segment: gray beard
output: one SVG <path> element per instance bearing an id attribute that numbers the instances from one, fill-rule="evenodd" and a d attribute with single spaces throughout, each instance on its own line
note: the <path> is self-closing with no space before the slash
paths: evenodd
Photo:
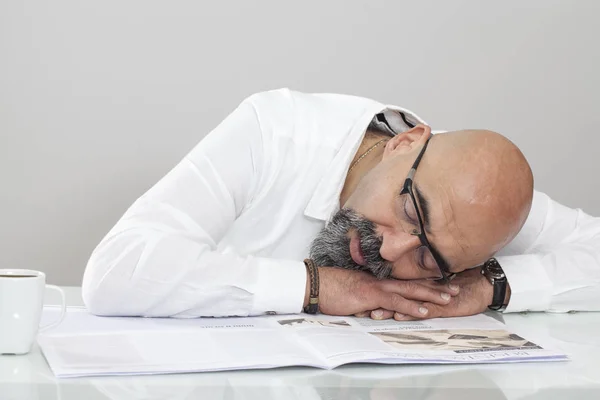
<path id="1" fill-rule="evenodd" d="M 379 279 L 391 278 L 392 265 L 381 257 L 380 250 L 383 241 L 377 234 L 373 223 L 349 208 L 342 208 L 336 213 L 328 224 L 324 227 L 313 241 L 310 248 L 310 258 L 319 266 L 339 267 L 354 270 L 360 270 L 372 273 Z M 355 230 L 360 238 L 360 246 L 367 265 L 363 266 L 356 264 L 350 255 L 350 240 L 348 233 L 351 229 Z"/>

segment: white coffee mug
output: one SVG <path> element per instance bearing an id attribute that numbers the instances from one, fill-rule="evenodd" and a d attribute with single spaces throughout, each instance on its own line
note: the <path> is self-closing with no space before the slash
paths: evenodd
<path id="1" fill-rule="evenodd" d="M 45 284 L 46 277 L 44 273 L 39 271 L 22 269 L 0 269 L 0 354 L 25 354 L 29 352 L 37 335 L 38 331 L 43 331 L 54 327 L 60 324 L 64 318 L 66 311 L 65 293 L 57 286 Z M 60 319 L 43 327 L 39 326 L 42 311 L 45 288 L 53 289 L 59 292 L 62 298 Z"/>

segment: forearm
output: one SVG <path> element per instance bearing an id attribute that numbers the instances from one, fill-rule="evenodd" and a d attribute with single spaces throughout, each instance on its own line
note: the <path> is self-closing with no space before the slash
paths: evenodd
<path id="1" fill-rule="evenodd" d="M 545 311 L 562 312 L 574 310 L 598 310 L 600 306 L 600 219 L 592 217 L 579 210 L 568 208 L 554 201 L 543 193 L 535 192 L 533 204 L 528 220 L 515 240 L 496 256 L 507 277 L 510 289 L 508 306 L 505 312 L 532 311 Z"/>
<path id="2" fill-rule="evenodd" d="M 166 234 L 139 228 L 105 239 L 90 258 L 83 280 L 83 297 L 88 308 L 93 314 L 108 315 L 163 317 L 198 317 L 202 316 L 259 315 L 271 311 L 279 313 L 293 313 L 301 311 L 306 272 L 302 262 L 254 257 L 241 257 L 234 254 L 221 254 L 212 250 L 206 245 L 172 233 Z"/>
<path id="3" fill-rule="evenodd" d="M 582 243 L 562 246 L 554 250 L 519 256 L 502 257 L 498 258 L 507 276 L 509 284 L 508 300 L 506 312 L 533 311 L 550 311 L 557 312 L 580 311 L 593 311 L 600 310 L 600 259 L 594 246 L 589 244 Z"/>

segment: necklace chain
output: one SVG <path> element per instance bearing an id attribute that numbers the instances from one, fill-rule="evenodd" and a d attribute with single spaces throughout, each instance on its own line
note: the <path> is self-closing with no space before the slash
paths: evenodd
<path id="1" fill-rule="evenodd" d="M 389 140 L 390 139 L 386 138 L 379 141 L 373 145 L 362 154 L 350 167 L 348 171 L 348 173 L 354 169 L 357 164 L 373 150 L 377 147 L 382 143 Z"/>

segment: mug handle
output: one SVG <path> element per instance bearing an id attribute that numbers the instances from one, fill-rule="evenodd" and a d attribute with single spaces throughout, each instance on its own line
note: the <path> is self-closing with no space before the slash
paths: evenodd
<path id="1" fill-rule="evenodd" d="M 59 292 L 61 297 L 61 314 L 58 320 L 39 328 L 39 332 L 42 332 L 55 327 L 57 326 L 63 321 L 66 314 L 66 299 L 64 291 L 60 288 L 54 285 L 46 285 L 46 288 L 55 290 Z"/>

